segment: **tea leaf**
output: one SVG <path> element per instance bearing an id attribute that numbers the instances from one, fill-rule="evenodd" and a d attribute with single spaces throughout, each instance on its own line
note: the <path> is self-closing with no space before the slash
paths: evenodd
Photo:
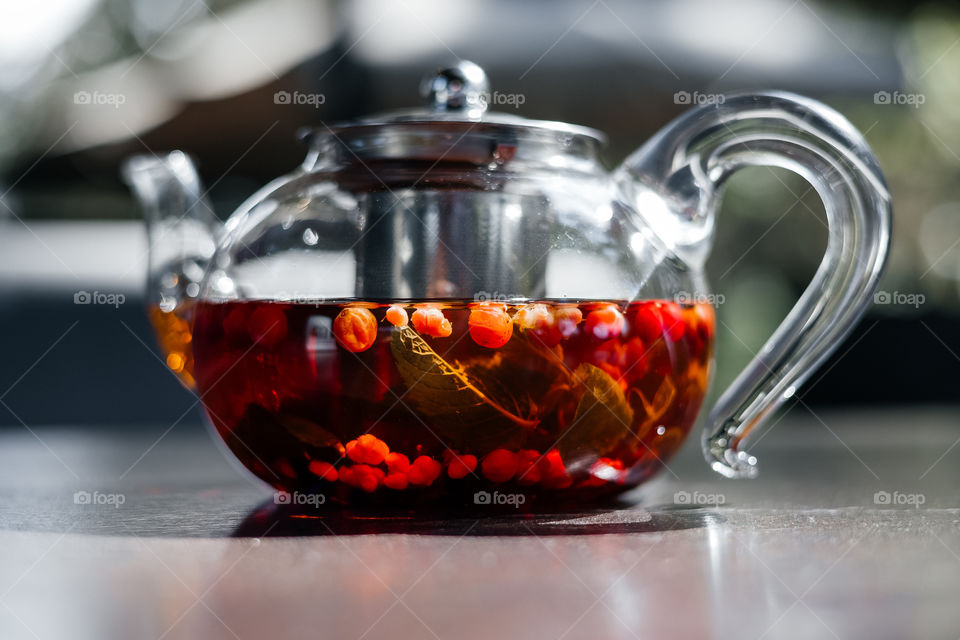
<path id="1" fill-rule="evenodd" d="M 565 463 L 569 466 L 577 457 L 585 455 L 603 455 L 609 452 L 626 436 L 630 433 L 634 412 L 627 402 L 623 391 L 614 378 L 600 368 L 584 362 L 574 371 L 573 376 L 584 388 L 573 420 L 558 442 L 557 447 Z"/>
<path id="2" fill-rule="evenodd" d="M 408 390 L 405 397 L 423 414 L 431 418 L 430 425 L 458 446 L 468 446 L 480 452 L 522 441 L 525 430 L 536 428 L 539 420 L 522 416 L 519 412 L 524 403 L 496 382 L 489 369 L 485 372 L 479 367 L 465 368 L 451 364 L 433 350 L 419 334 L 408 326 L 393 330 L 391 341 L 391 351 L 400 374 Z"/>
<path id="3" fill-rule="evenodd" d="M 335 448 L 341 456 L 344 452 L 344 447 L 336 436 L 314 422 L 288 414 L 276 414 L 274 417 L 277 423 L 291 435 L 307 445 L 320 449 L 325 448 Z"/>
<path id="4" fill-rule="evenodd" d="M 659 420 L 666 412 L 670 407 L 676 395 L 677 391 L 676 385 L 672 382 L 669 376 L 663 378 L 661 383 L 654 394 L 652 401 L 648 401 L 644 395 L 637 389 L 632 390 L 638 395 L 646 415 L 645 422 L 649 422 L 651 425 Z"/>
<path id="5" fill-rule="evenodd" d="M 228 444 L 233 451 L 247 451 L 257 442 L 259 455 L 266 460 L 286 457 L 291 449 L 307 445 L 311 456 L 317 458 L 330 457 L 334 459 L 344 453 L 344 447 L 335 435 L 314 422 L 289 414 L 275 413 L 257 404 L 251 404 L 247 408 L 243 416 L 236 426 L 224 435 Z"/>

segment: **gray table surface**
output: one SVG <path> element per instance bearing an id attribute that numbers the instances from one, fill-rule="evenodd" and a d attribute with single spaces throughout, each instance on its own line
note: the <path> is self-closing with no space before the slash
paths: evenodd
<path id="1" fill-rule="evenodd" d="M 485 517 L 430 516 L 383 522 L 340 518 L 302 519 L 271 509 L 272 494 L 229 463 L 200 424 L 123 432 L 83 428 L 24 428 L 0 432 L 0 638 L 112 639 L 209 638 L 812 638 L 959 638 L 960 626 L 960 411 L 944 409 L 811 412 L 800 406 L 781 420 L 755 448 L 764 470 L 756 481 L 730 481 L 714 476 L 700 458 L 693 440 L 658 478 L 630 495 L 626 507 L 598 512 Z M 76 491 L 87 491 L 98 500 L 123 504 L 75 504 Z"/>

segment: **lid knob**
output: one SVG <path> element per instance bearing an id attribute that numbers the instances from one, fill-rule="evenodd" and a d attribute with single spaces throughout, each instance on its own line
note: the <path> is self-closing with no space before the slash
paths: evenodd
<path id="1" fill-rule="evenodd" d="M 421 84 L 421 94 L 428 105 L 435 111 L 462 111 L 469 112 L 471 116 L 480 116 L 487 108 L 487 97 L 489 93 L 489 84 L 486 74 L 480 66 L 462 59 L 456 66 L 438 69 L 433 75 L 425 77 Z"/>

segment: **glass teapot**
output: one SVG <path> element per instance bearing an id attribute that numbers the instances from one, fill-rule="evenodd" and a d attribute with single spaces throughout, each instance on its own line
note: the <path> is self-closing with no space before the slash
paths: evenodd
<path id="1" fill-rule="evenodd" d="M 488 79 L 478 66 L 465 61 L 423 80 L 426 107 L 304 132 L 309 153 L 301 166 L 257 191 L 222 224 L 212 215 L 192 164 L 184 153 L 132 157 L 123 170 L 145 210 L 150 241 L 149 296 L 151 318 L 169 366 L 199 395 L 219 436 L 248 470 L 280 491 L 323 495 L 327 505 L 451 505 L 584 503 L 630 489 L 655 474 L 680 447 L 698 417 L 710 376 L 716 320 L 702 269 L 710 248 L 722 185 L 739 167 L 758 165 L 785 167 L 805 177 L 823 198 L 829 224 L 827 252 L 812 282 L 775 334 L 709 412 L 701 442 L 711 468 L 728 477 L 753 477 L 757 460 L 743 449 L 749 438 L 835 348 L 866 310 L 881 273 L 889 246 L 891 201 L 877 161 L 859 133 L 840 114 L 815 101 L 787 93 L 732 94 L 679 116 L 610 173 L 597 160 L 605 136 L 593 129 L 490 112 Z"/>

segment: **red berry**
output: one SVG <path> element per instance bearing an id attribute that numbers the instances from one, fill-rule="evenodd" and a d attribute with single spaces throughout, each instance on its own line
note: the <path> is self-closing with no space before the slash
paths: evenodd
<path id="1" fill-rule="evenodd" d="M 453 479 L 461 479 L 475 470 L 477 465 L 477 457 L 469 455 L 457 456 L 452 458 L 448 466 L 447 472 L 449 477 Z"/>
<path id="2" fill-rule="evenodd" d="M 391 452 L 384 459 L 390 474 L 397 473 L 405 474 L 410 468 L 410 462 L 408 457 L 404 454 L 396 452 Z"/>
<path id="3" fill-rule="evenodd" d="M 323 461 L 314 460 L 309 463 L 308 468 L 311 473 L 325 480 L 333 482 L 338 480 L 338 472 L 331 464 Z"/>
<path id="4" fill-rule="evenodd" d="M 243 345 L 249 342 L 249 335 L 247 329 L 247 323 L 250 313 L 249 308 L 245 305 L 239 305 L 232 310 L 227 315 L 223 322 L 223 327 L 224 333 L 228 341 L 235 345 Z"/>
<path id="5" fill-rule="evenodd" d="M 618 308 L 614 305 L 607 305 L 589 313 L 586 320 L 585 327 L 588 334 L 600 340 L 605 340 L 619 336 L 622 332 L 625 325 L 624 319 Z"/>
<path id="6" fill-rule="evenodd" d="M 561 458 L 558 450 L 554 449 L 547 453 L 539 463 L 542 475 L 542 485 L 549 488 L 564 488 L 572 484 L 572 479 L 567 472 Z"/>
<path id="7" fill-rule="evenodd" d="M 423 455 L 415 459 L 412 464 L 410 469 L 407 473 L 408 480 L 411 484 L 423 486 L 430 486 L 436 479 L 442 470 L 442 465 L 431 457 Z"/>
<path id="8" fill-rule="evenodd" d="M 386 475 L 383 480 L 383 485 L 390 489 L 399 490 L 406 489 L 408 485 L 408 478 L 406 474 L 401 472 L 393 472 Z"/>
<path id="9" fill-rule="evenodd" d="M 538 464 L 541 457 L 539 452 L 535 450 L 522 450 L 518 452 L 518 458 L 519 462 L 518 466 L 517 479 L 518 484 L 525 485 L 532 485 L 541 481 L 542 473 Z"/>
<path id="10" fill-rule="evenodd" d="M 481 466 L 482 472 L 485 477 L 493 482 L 499 483 L 508 481 L 517 473 L 519 462 L 517 454 L 505 449 L 496 449 L 488 454 L 483 460 Z"/>
<path id="11" fill-rule="evenodd" d="M 286 316 L 282 308 L 270 304 L 260 306 L 251 314 L 247 324 L 249 337 L 256 343 L 266 348 L 275 347 L 286 335 L 288 330 Z"/>
<path id="12" fill-rule="evenodd" d="M 632 321 L 634 332 L 645 342 L 649 344 L 661 337 L 662 331 L 662 323 L 659 311 L 655 303 L 644 303 L 637 309 L 633 315 Z"/>
<path id="13" fill-rule="evenodd" d="M 670 302 L 658 303 L 660 308 L 660 314 L 664 333 L 670 341 L 674 342 L 678 341 L 683 337 L 686 327 L 680 307 L 676 303 Z"/>

